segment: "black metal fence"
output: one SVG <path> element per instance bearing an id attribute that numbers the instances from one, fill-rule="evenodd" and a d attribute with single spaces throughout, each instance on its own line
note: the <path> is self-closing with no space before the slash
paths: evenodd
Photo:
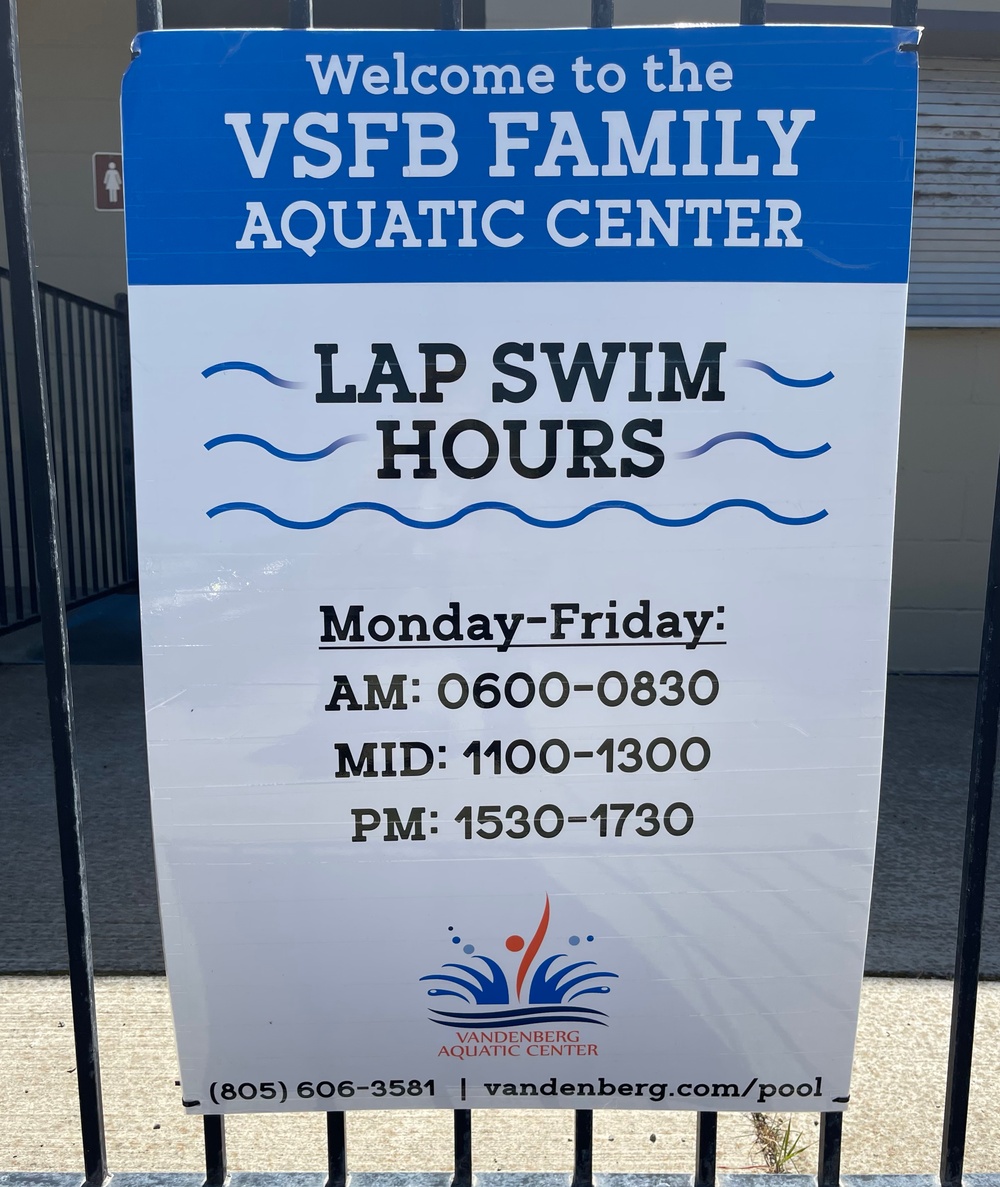
<path id="1" fill-rule="evenodd" d="M 10 297 L 23 423 L 3 421 L 8 454 L 25 454 L 31 481 L 17 495 L 19 531 L 27 533 L 31 514 L 39 569 L 37 588 L 29 583 L 26 604 L 41 615 L 44 633 L 66 909 L 85 1178 L 92 1187 L 105 1183 L 109 1173 L 105 1146 L 78 783 L 72 743 L 72 704 L 67 663 L 63 589 L 72 597 L 130 571 L 126 543 L 129 499 L 123 455 L 101 455 L 122 422 L 114 401 L 115 313 L 34 284 L 17 55 L 15 0 L 0 0 L 0 37 L 7 52 L 0 79 L 0 164 L 11 261 Z M 980 953 L 987 850 L 1000 705 L 1000 499 L 994 515 L 972 765 L 940 1172 L 941 1187 L 960 1187 L 963 1176 Z M 839 1187 L 843 1113 L 826 1113 L 820 1122 L 817 1187 Z M 693 1187 L 712 1187 L 716 1179 L 717 1113 L 698 1113 Z M 228 1177 L 224 1117 L 204 1117 L 206 1185 L 220 1187 Z M 454 1113 L 454 1187 L 471 1187 L 474 1167 L 472 1113 L 465 1109 Z M 593 1113 L 576 1110 L 572 1187 L 593 1186 Z M 328 1187 L 345 1187 L 348 1167 L 344 1112 L 327 1113 Z M 139 30 L 162 27 L 161 0 L 136 0 Z M 288 26 L 306 29 L 312 25 L 312 0 L 288 0 Z M 905 26 L 917 24 L 917 0 L 891 0 L 891 22 Z M 462 0 L 441 0 L 441 28 L 462 29 Z M 767 0 L 741 0 L 741 23 L 765 24 Z M 593 27 L 612 26 L 615 0 L 590 0 Z M 75 456 L 57 441 L 73 429 L 84 443 Z M 61 529 L 56 516 L 56 494 L 70 510 Z M 4 416 L 10 417 L 9 379 L 4 371 Z M 99 492 L 106 501 L 93 513 L 86 506 Z M 5 1176 L 10 1181 L 39 1182 L 44 1176 Z M 101 563 L 100 543 L 112 542 L 106 564 Z M 62 553 L 69 569 L 62 578 Z"/>
<path id="2" fill-rule="evenodd" d="M 125 316 L 122 312 L 45 284 L 39 286 L 43 364 L 59 510 L 59 543 L 64 565 L 64 597 L 69 607 L 132 582 L 136 576 L 133 521 L 134 493 L 130 462 L 128 388 L 122 377 Z M 39 618 L 39 595 L 34 553 L 25 448 L 25 424 L 19 408 L 13 354 L 8 348 L 13 333 L 10 274 L 0 268 L 0 452 L 4 485 L 0 491 L 0 634 Z"/>

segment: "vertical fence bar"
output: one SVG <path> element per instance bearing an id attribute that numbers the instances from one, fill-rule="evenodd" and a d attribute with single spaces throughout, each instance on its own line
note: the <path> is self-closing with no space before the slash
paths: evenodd
<path id="1" fill-rule="evenodd" d="M 695 1173 L 694 1178 L 694 1187 L 713 1187 L 716 1181 L 717 1139 L 718 1117 L 716 1113 L 700 1112 L 697 1116 Z M 744 25 L 763 25 L 766 21 L 766 0 L 741 0 L 740 11 L 740 23 Z"/>
<path id="2" fill-rule="evenodd" d="M 327 1147 L 328 1177 L 326 1187 L 346 1187 L 347 1177 L 346 1136 L 345 1113 L 341 1111 L 327 1112 Z"/>
<path id="3" fill-rule="evenodd" d="M 227 1176 L 227 1162 L 224 1117 L 220 1115 L 204 1115 L 203 1120 L 206 1173 L 205 1187 L 224 1187 Z"/>
<path id="4" fill-rule="evenodd" d="M 220 1115 L 204 1115 L 203 1123 L 206 1174 L 205 1187 L 224 1187 L 227 1176 L 227 1161 L 224 1117 Z M 139 32 L 163 28 L 161 0 L 137 0 L 137 28 Z M 120 365 L 127 369 L 129 356 L 126 354 Z"/>
<path id="5" fill-rule="evenodd" d="M 88 405 L 93 417 L 93 461 L 96 496 L 92 512 L 92 522 L 99 561 L 98 579 L 102 589 L 110 587 L 109 545 L 107 515 L 109 496 L 106 468 L 107 462 L 107 427 L 104 411 L 97 353 L 96 314 L 92 307 L 85 310 L 85 359 L 89 364 L 89 395 Z"/>
<path id="6" fill-rule="evenodd" d="M 310 29 L 313 25 L 313 0 L 289 0 L 289 10 L 288 27 L 294 29 Z"/>
<path id="7" fill-rule="evenodd" d="M 81 403 L 78 407 L 78 424 L 81 428 L 81 439 L 83 452 L 82 465 L 86 495 L 81 507 L 81 517 L 86 513 L 86 521 L 83 525 L 81 548 L 85 545 L 89 561 L 89 578 L 86 592 L 93 592 L 98 586 L 98 555 L 95 518 L 95 505 L 93 428 L 94 414 L 89 388 L 86 360 L 86 340 L 83 306 L 77 305 L 76 310 L 76 341 L 79 352 L 75 369 L 79 376 L 79 388 Z M 72 320 L 72 310 L 68 310 L 68 316 Z"/>
<path id="8" fill-rule="evenodd" d="M 346 1134 L 345 1113 L 341 1111 L 332 1111 L 327 1113 L 327 1145 L 328 1177 L 326 1187 L 346 1187 L 347 1177 Z M 314 19 L 313 8 L 313 0 L 289 0 L 289 23 L 291 28 L 312 28 Z M 122 311 L 126 315 L 124 321 L 124 332 L 127 341 L 127 306 Z"/>
<path id="9" fill-rule="evenodd" d="M 463 0 L 463 29 L 486 29 L 486 0 Z"/>
<path id="10" fill-rule="evenodd" d="M 717 1126 L 717 1112 L 699 1112 L 697 1116 L 696 1143 L 696 1161 L 693 1187 L 714 1187 L 716 1180 Z"/>
<path id="11" fill-rule="evenodd" d="M 54 472 L 60 469 L 60 462 L 64 463 L 66 442 L 63 410 L 52 381 L 50 320 L 48 311 L 51 302 L 40 288 L 40 324 L 43 355 L 43 378 L 48 400 L 50 430 L 52 434 L 53 466 Z M 68 553 L 69 533 L 63 540 L 63 534 L 60 530 L 60 545 L 66 556 L 66 567 L 63 574 L 65 596 L 67 585 L 72 585 L 72 558 Z M 58 476 L 56 483 L 59 509 L 65 508 L 66 498 L 65 491 L 61 489 Z"/>
<path id="12" fill-rule="evenodd" d="M 472 1165 L 472 1110 L 454 1110 L 454 1174 L 451 1187 L 472 1187 L 473 1176 Z"/>
<path id="13" fill-rule="evenodd" d="M 61 387 L 69 410 L 69 430 L 72 443 L 73 477 L 73 498 L 67 497 L 66 517 L 71 531 L 75 523 L 76 552 L 78 559 L 78 588 L 81 595 L 86 594 L 88 587 L 85 545 L 86 541 L 84 518 L 83 475 L 80 448 L 81 425 L 76 376 L 76 353 L 72 311 L 67 301 L 62 301 L 66 332 L 66 343 L 65 356 L 60 355 L 68 382 Z"/>
<path id="14" fill-rule="evenodd" d="M 574 1167 L 571 1187 L 593 1187 L 593 1112 L 589 1110 L 576 1110 L 574 1116 Z M 590 21 L 591 28 L 612 28 L 614 20 L 614 0 L 591 0 Z"/>
<path id="15" fill-rule="evenodd" d="M 917 24 L 918 8 L 918 0 L 892 0 L 891 7 L 891 21 L 894 26 L 913 26 Z"/>
<path id="16" fill-rule="evenodd" d="M 125 552 L 126 580 L 134 580 L 138 577 L 136 514 L 136 502 L 129 338 L 127 295 L 119 293 L 116 297 L 116 309 L 119 315 L 116 327 L 115 345 L 119 391 L 119 408 L 124 510 Z"/>
<path id="17" fill-rule="evenodd" d="M 766 0 L 741 0 L 740 23 L 746 25 L 762 25 L 766 23 Z"/>
<path id="18" fill-rule="evenodd" d="M 7 570 L 5 556 L 5 526 L 6 518 L 3 505 L 0 503 L 0 629 L 10 625 L 10 617 L 8 599 Z M 0 370 L 6 375 L 6 361 L 5 352 L 0 341 Z M 6 455 L 6 435 L 0 422 L 0 435 L 3 439 Z M 0 409 L 6 409 L 6 401 L 0 398 Z M 10 461 L 6 459 L 7 464 L 5 470 L 9 469 Z"/>
<path id="19" fill-rule="evenodd" d="M 61 301 L 65 331 L 64 357 L 65 361 L 65 385 L 63 389 L 63 399 L 67 402 L 72 450 L 72 496 L 67 505 L 67 518 L 74 520 L 76 540 L 78 591 L 81 597 L 87 594 L 87 529 L 84 520 L 83 475 L 83 461 L 80 447 L 83 431 L 76 371 L 76 333 L 72 316 L 72 305 L 66 300 Z"/>
<path id="20" fill-rule="evenodd" d="M 843 1113 L 830 1112 L 821 1114 L 819 1134 L 819 1154 L 817 1174 L 817 1187 L 840 1187 L 841 1148 Z"/>
<path id="21" fill-rule="evenodd" d="M 960 1187 L 963 1173 L 977 1003 L 990 824 L 1000 716 L 1000 520 L 1000 478 L 998 474 L 991 540 L 973 741 L 958 927 L 958 934 L 940 1172 L 941 1187 Z"/>
<path id="22" fill-rule="evenodd" d="M 13 506 L 8 492 L 7 515 L 0 504 L 0 628 L 8 626 L 11 621 L 11 608 L 8 599 L 7 569 L 5 558 L 5 535 L 12 535 L 13 524 L 5 531 L 6 518 L 13 512 Z M 12 460 L 9 447 L 9 432 L 5 427 L 8 416 L 7 381 L 7 359 L 3 338 L 0 334 L 0 435 L 3 439 L 5 467 L 5 472 L 9 484 L 12 474 Z M 2 308 L 0 308 L 0 328 L 2 328 Z M 11 583 L 10 591 L 13 595 L 16 587 Z M 11 559 L 13 564 L 15 555 L 12 548 Z M 2 284 L 0 284 L 0 294 L 2 294 Z"/>
<path id="23" fill-rule="evenodd" d="M 120 469 L 120 429 L 116 415 L 115 384 L 114 372 L 111 366 L 111 347 L 107 314 L 99 313 L 97 317 L 97 327 L 103 412 L 106 432 L 107 522 L 111 548 L 110 571 L 111 588 L 120 585 L 122 581 L 120 510 L 118 497 Z"/>
<path id="24" fill-rule="evenodd" d="M 136 0 L 136 24 L 138 32 L 144 32 L 163 28 L 162 5 L 162 0 Z"/>
<path id="25" fill-rule="evenodd" d="M 11 323 L 14 348 L 15 376 L 14 402 L 17 424 L 17 439 L 19 450 L 19 472 L 23 512 L 25 561 L 23 575 L 27 583 L 27 612 L 33 616 L 38 613 L 38 595 L 36 567 L 33 558 L 31 498 L 25 435 L 25 410 L 20 399 L 20 384 L 17 369 L 18 342 L 16 333 L 13 328 L 15 296 L 12 285 L 11 292 Z"/>
<path id="26" fill-rule="evenodd" d="M 593 1187 L 593 1112 L 589 1110 L 576 1110 L 574 1116 L 574 1169 L 571 1187 Z"/>
<path id="27" fill-rule="evenodd" d="M 124 579 L 123 549 L 124 545 L 123 520 L 120 493 L 121 465 L 121 438 L 117 396 L 117 384 L 114 363 L 113 318 L 102 313 L 99 320 L 102 379 L 104 391 L 109 440 L 108 468 L 109 476 L 109 521 L 113 544 L 113 584 L 120 585 Z"/>
<path id="28" fill-rule="evenodd" d="M 455 1166 L 452 1187 L 472 1187 L 472 1117 L 471 1110 L 454 1110 L 453 1115 L 454 1156 Z M 440 0 L 440 18 L 439 25 L 441 30 L 456 31 L 463 29 L 463 0 Z"/>
<path id="29" fill-rule="evenodd" d="M 101 1093 L 87 884 L 78 777 L 74 747 L 73 702 L 61 567 L 56 489 L 41 359 L 41 328 L 30 215 L 17 25 L 16 0 L 1 0 L 0 5 L 0 176 L 10 268 L 12 323 L 20 416 L 24 425 L 33 514 L 34 548 L 39 588 L 67 934 L 77 1076 L 86 1182 L 97 1187 L 108 1179 Z"/>
<path id="30" fill-rule="evenodd" d="M 0 298 L 0 422 L 3 431 L 9 537 L 11 548 L 11 576 L 13 595 L 14 621 L 19 621 L 24 618 L 22 555 L 17 504 L 17 496 L 11 394 L 10 390 L 3 303 Z M 23 456 L 20 460 L 23 466 Z"/>
<path id="31" fill-rule="evenodd" d="M 440 29 L 445 30 L 460 30 L 462 26 L 462 0 L 440 0 Z"/>
<path id="32" fill-rule="evenodd" d="M 76 441 L 74 411 L 67 389 L 67 369 L 63 355 L 63 301 L 57 297 L 52 297 L 52 346 L 56 353 L 56 387 L 59 394 L 59 423 L 63 436 L 63 500 L 65 527 L 67 534 L 67 566 L 69 570 L 69 597 L 75 600 L 77 593 L 77 583 L 76 534 L 72 525 L 72 497 L 71 476 L 72 446 Z"/>
<path id="33" fill-rule="evenodd" d="M 119 559 L 118 583 L 123 584 L 129 580 L 128 567 L 127 523 L 125 507 L 125 490 L 124 467 L 125 446 L 123 432 L 117 351 L 117 324 L 119 319 L 115 316 L 106 318 L 106 353 L 113 433 L 115 445 L 114 460 L 116 523 L 115 529 L 118 541 Z"/>
<path id="34" fill-rule="evenodd" d="M 609 28 L 613 26 L 614 16 L 614 0 L 591 0 L 591 28 Z"/>
<path id="35" fill-rule="evenodd" d="M 714 1187 L 716 1179 L 718 1114 L 713 1112 L 699 1112 L 697 1116 L 694 1187 Z M 741 0 L 740 13 L 740 23 L 744 25 L 763 25 L 766 21 L 766 0 Z"/>
<path id="36" fill-rule="evenodd" d="M 92 385 L 94 393 L 97 454 L 96 458 L 99 496 L 99 521 L 102 562 L 102 588 L 110 588 L 115 584 L 114 565 L 116 546 L 113 538 L 111 457 L 112 441 L 107 396 L 106 377 L 102 365 L 101 334 L 101 319 L 96 310 L 90 308 L 88 320 L 89 331 L 88 341 L 91 358 Z"/>

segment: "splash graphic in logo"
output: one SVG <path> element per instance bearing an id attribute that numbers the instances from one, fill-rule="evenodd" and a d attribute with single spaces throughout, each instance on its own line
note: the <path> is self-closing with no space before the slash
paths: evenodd
<path id="1" fill-rule="evenodd" d="M 431 1021 L 446 1026 L 474 1023 L 498 1026 L 563 1022 L 606 1026 L 607 1015 L 596 1008 L 572 1004 L 578 999 L 593 995 L 606 995 L 612 990 L 609 985 L 596 983 L 609 978 L 617 979 L 618 974 L 605 970 L 577 972 L 584 969 L 597 969 L 596 962 L 591 960 L 573 961 L 565 951 L 547 955 L 536 964 L 549 927 L 550 905 L 547 895 L 540 922 L 529 942 L 516 933 L 507 937 L 505 947 L 510 954 L 523 953 L 517 966 L 512 990 L 507 974 L 495 959 L 475 952 L 474 944 L 465 943 L 460 950 L 482 967 L 467 963 L 444 963 L 442 972 L 419 978 L 423 982 L 439 982 L 427 994 L 433 998 L 455 998 L 472 1008 L 461 1010 L 430 1010 Z M 570 947 L 593 942 L 595 937 L 571 935 L 567 942 Z M 453 934 L 451 944 L 462 945 L 462 938 Z"/>

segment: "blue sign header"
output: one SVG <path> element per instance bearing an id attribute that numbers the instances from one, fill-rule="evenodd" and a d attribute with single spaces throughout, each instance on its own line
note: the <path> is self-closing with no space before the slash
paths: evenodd
<path id="1" fill-rule="evenodd" d="M 725 27 L 480 32 L 175 31 L 141 34 L 123 85 L 124 168 L 130 284 L 226 284 L 472 281 L 664 281 L 905 282 L 908 264 L 916 110 L 915 30 L 866 27 Z"/>

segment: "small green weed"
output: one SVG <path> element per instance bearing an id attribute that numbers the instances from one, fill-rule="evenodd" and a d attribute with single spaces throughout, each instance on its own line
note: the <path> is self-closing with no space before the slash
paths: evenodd
<path id="1" fill-rule="evenodd" d="M 792 1134 L 790 1119 L 782 1126 L 782 1118 L 757 1112 L 750 1115 L 754 1130 L 754 1144 L 763 1159 L 765 1169 L 771 1173 L 785 1173 L 790 1170 L 795 1170 L 794 1159 L 806 1151 L 808 1146 L 802 1139 L 802 1133 Z"/>

